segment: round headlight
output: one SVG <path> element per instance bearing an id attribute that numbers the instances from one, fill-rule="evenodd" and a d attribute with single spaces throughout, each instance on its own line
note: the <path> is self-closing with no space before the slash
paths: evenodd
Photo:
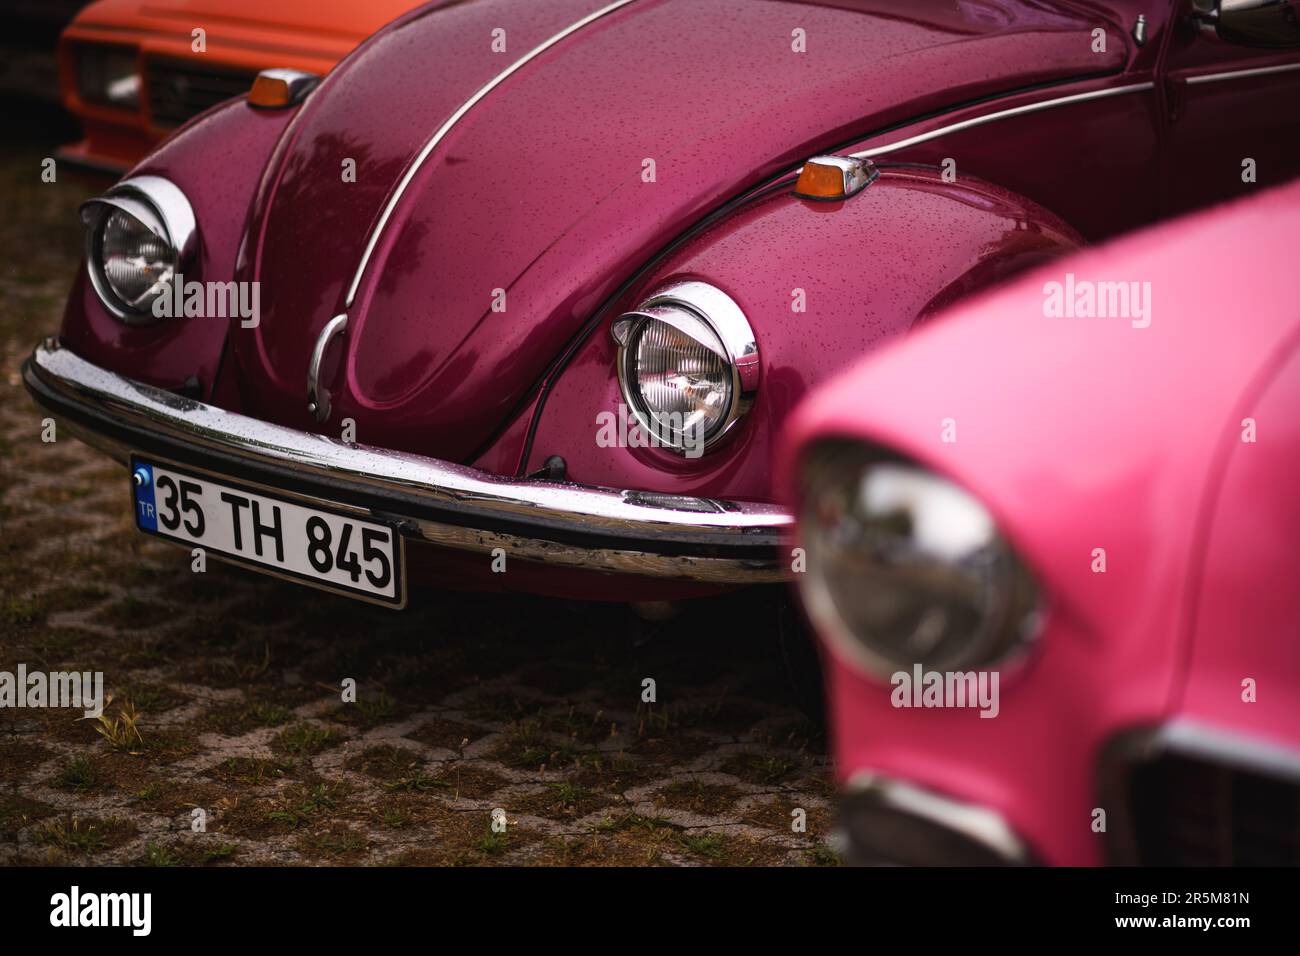
<path id="1" fill-rule="evenodd" d="M 614 323 L 613 334 L 619 345 L 618 374 L 624 401 L 642 429 L 658 444 L 694 457 L 721 438 L 751 406 L 757 385 L 758 353 L 753 333 L 736 303 L 718 289 L 701 282 L 675 284 L 650 298 L 635 311 L 624 314 Z"/>
<path id="2" fill-rule="evenodd" d="M 121 210 L 113 210 L 105 219 L 99 243 L 100 263 L 104 278 L 116 299 L 131 311 L 144 311 L 172 280 L 177 269 L 177 255 L 165 236 L 160 235 L 146 223 Z"/>
<path id="3" fill-rule="evenodd" d="M 813 622 L 841 654 L 882 679 L 918 664 L 933 671 L 959 671 L 993 666 L 1017 655 L 1037 633 L 1038 591 L 1030 573 L 998 531 L 992 515 L 962 488 L 914 464 L 872 456 L 864 445 L 832 441 L 814 449 L 805 464 L 800 529 L 807 556 L 807 573 L 798 576 L 804 601 Z"/>
<path id="4" fill-rule="evenodd" d="M 103 196 L 82 205 L 82 215 L 87 227 L 86 263 L 93 286 L 104 305 L 116 316 L 129 323 L 155 321 L 152 306 L 159 297 L 170 292 L 195 233 L 193 212 L 181 191 L 168 181 L 155 177 L 138 177 L 121 183 Z"/>

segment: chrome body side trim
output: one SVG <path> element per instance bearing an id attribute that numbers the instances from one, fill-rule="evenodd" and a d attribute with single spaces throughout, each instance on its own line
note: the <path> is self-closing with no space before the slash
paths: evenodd
<path id="1" fill-rule="evenodd" d="M 554 35 L 521 57 L 479 89 L 449 117 L 434 133 L 411 162 L 386 203 L 369 236 L 360 261 L 348 290 L 344 305 L 349 308 L 353 305 L 367 266 L 392 214 L 413 179 L 433 151 L 457 123 L 481 100 L 522 67 L 561 41 L 599 19 L 629 4 L 634 0 L 617 0 L 595 11 Z"/>
<path id="2" fill-rule="evenodd" d="M 1273 66 L 1190 76 L 1186 78 L 1187 85 L 1195 85 L 1277 74 L 1300 70 L 1300 62 Z"/>
<path id="3" fill-rule="evenodd" d="M 231 476 L 344 505 L 358 506 L 401 524 L 414 537 L 437 545 L 478 552 L 504 547 L 510 555 L 569 567 L 733 585 L 782 580 L 789 576 L 780 552 L 793 517 L 778 504 L 732 501 L 496 476 L 470 467 L 413 454 L 363 446 L 258 420 L 131 380 L 79 358 L 55 340 L 45 340 L 24 366 L 24 380 L 36 403 L 62 419 L 77 437 L 124 462 L 131 451 L 150 453 Z"/>
<path id="4" fill-rule="evenodd" d="M 1140 83 L 1085 92 L 1036 102 L 975 117 L 912 136 L 892 143 L 848 154 L 852 158 L 867 159 L 926 142 L 946 135 L 1000 120 L 1053 108 L 1154 89 L 1154 82 Z"/>

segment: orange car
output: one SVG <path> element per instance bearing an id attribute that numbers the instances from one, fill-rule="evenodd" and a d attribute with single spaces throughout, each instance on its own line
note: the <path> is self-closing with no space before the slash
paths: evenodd
<path id="1" fill-rule="evenodd" d="M 322 75 L 362 40 L 423 0 L 237 0 L 99 0 L 84 8 L 61 34 L 58 50 L 60 85 L 64 106 L 83 121 L 84 139 L 57 152 L 60 159 L 118 174 L 133 164 L 177 126 L 213 104 L 246 92 L 259 69 L 285 67 Z"/>

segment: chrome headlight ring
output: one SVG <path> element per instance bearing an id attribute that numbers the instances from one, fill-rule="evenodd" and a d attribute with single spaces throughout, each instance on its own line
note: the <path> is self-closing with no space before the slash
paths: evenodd
<path id="1" fill-rule="evenodd" d="M 693 445 L 671 435 L 664 437 L 665 429 L 655 409 L 651 408 L 638 377 L 638 347 L 644 333 L 651 328 L 670 329 L 691 343 L 699 355 L 710 353 L 717 359 L 718 387 L 713 393 L 719 402 L 704 432 L 701 451 L 710 449 L 731 432 L 742 417 L 750 410 L 757 393 L 761 369 L 757 338 L 739 305 L 729 295 L 711 284 L 699 281 L 681 281 L 660 288 L 632 311 L 619 315 L 610 328 L 618 347 L 616 366 L 622 399 L 643 431 L 659 437 L 663 446 L 684 455 L 693 451 Z"/>
<path id="2" fill-rule="evenodd" d="M 182 191 L 167 179 L 155 176 L 138 176 L 120 182 L 103 195 L 83 203 L 78 212 L 86 226 L 86 261 L 89 278 L 101 302 L 115 317 L 128 324 L 143 324 L 157 321 L 150 308 L 152 301 L 177 275 L 183 263 L 189 259 L 197 243 L 197 225 L 193 209 Z M 132 302 L 123 297 L 105 272 L 104 249 L 105 231 L 116 214 L 122 214 L 154 236 L 165 248 L 171 268 Z"/>

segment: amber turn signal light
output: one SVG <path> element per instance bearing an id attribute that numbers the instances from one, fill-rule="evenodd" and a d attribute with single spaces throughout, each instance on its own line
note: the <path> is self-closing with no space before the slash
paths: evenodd
<path id="1" fill-rule="evenodd" d="M 861 191 L 879 176 L 879 171 L 870 160 L 835 156 L 818 156 L 807 161 L 802 168 L 793 193 L 800 198 L 824 201 L 837 201 L 846 199 Z"/>
<path id="2" fill-rule="evenodd" d="M 248 102 L 250 106 L 263 109 L 279 109 L 295 105 L 303 99 L 319 81 L 319 77 L 314 74 L 288 69 L 268 69 L 260 72 L 256 77 L 248 95 Z"/>

